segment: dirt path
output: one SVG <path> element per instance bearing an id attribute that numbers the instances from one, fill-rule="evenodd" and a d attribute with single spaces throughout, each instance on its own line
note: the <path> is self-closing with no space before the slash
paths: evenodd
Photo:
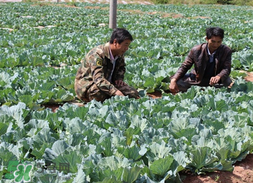
<path id="1" fill-rule="evenodd" d="M 253 154 L 249 154 L 244 160 L 235 164 L 233 172 L 219 171 L 220 172 L 208 173 L 206 175 L 200 176 L 186 174 L 182 175 L 187 177 L 186 178 L 183 182 L 184 183 L 253 183 Z"/>

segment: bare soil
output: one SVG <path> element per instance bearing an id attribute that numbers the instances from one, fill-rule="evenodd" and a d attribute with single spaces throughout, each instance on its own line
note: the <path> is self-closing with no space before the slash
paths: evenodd
<path id="1" fill-rule="evenodd" d="M 233 172 L 221 171 L 216 172 L 212 173 L 208 173 L 205 175 L 198 175 L 184 174 L 181 176 L 186 176 L 186 177 L 183 181 L 183 183 L 253 183 L 253 154 L 249 154 L 245 159 L 240 162 L 238 162 L 234 165 L 234 169 Z"/>

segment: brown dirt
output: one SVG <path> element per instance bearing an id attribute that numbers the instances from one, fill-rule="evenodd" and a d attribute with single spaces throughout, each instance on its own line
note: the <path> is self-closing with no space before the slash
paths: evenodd
<path id="1" fill-rule="evenodd" d="M 147 95 L 152 98 L 154 99 L 159 98 L 163 97 L 162 96 L 162 92 L 158 91 L 154 91 L 156 92 L 148 93 Z"/>
<path id="2" fill-rule="evenodd" d="M 253 183 L 253 154 L 249 154 L 245 159 L 240 162 L 238 162 L 234 165 L 234 169 L 233 172 L 221 171 L 216 172 L 212 173 L 208 173 L 205 175 L 194 175 L 186 174 L 182 175 L 187 177 L 185 178 L 187 179 L 183 180 L 183 183 Z"/>
<path id="3" fill-rule="evenodd" d="M 250 81 L 253 82 L 253 72 L 247 72 L 247 76 L 245 78 L 246 81 Z"/>

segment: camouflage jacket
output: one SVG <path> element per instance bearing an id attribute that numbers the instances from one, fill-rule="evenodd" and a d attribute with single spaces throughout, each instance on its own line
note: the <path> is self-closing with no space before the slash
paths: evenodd
<path id="1" fill-rule="evenodd" d="M 175 75 L 171 77 L 173 79 L 174 77 L 177 81 L 178 80 L 183 77 L 190 68 L 194 65 L 194 67 L 191 72 L 192 73 L 196 75 L 196 83 L 200 83 L 205 73 L 206 67 L 209 60 L 209 56 L 207 50 L 207 43 L 204 43 L 193 47 L 184 61 L 181 66 L 175 74 Z M 216 76 L 217 75 L 223 78 L 227 78 L 229 75 L 231 71 L 231 62 L 232 50 L 227 46 L 222 44 L 216 51 L 215 56 L 214 54 L 215 66 L 214 71 Z"/>
<path id="2" fill-rule="evenodd" d="M 75 82 L 75 88 L 83 93 L 87 92 L 87 91 L 91 85 L 95 84 L 100 90 L 104 92 L 110 96 L 114 95 L 114 94 L 118 89 L 114 86 L 115 80 L 122 80 L 124 79 L 125 67 L 125 62 L 124 57 L 123 55 L 117 58 L 115 68 L 112 76 L 112 80 L 110 83 L 108 80 L 110 76 L 111 72 L 113 68 L 113 64 L 111 62 L 109 45 L 110 47 L 109 41 L 107 44 L 101 45 L 98 46 L 89 51 L 85 57 L 85 60 L 83 60 L 80 67 L 77 72 Z"/>

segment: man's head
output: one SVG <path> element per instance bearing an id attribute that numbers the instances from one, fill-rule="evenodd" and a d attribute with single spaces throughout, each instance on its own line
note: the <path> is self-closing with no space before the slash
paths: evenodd
<path id="1" fill-rule="evenodd" d="M 110 43 L 112 44 L 116 39 L 117 43 L 121 44 L 124 40 L 128 40 L 133 41 L 133 37 L 132 36 L 126 29 L 122 28 L 116 28 L 113 32 L 111 36 Z"/>
<path id="2" fill-rule="evenodd" d="M 224 36 L 224 30 L 218 27 L 210 27 L 206 29 L 206 40 L 208 44 L 209 51 L 212 53 L 219 48 L 219 47 L 222 43 Z"/>
<path id="3" fill-rule="evenodd" d="M 207 39 L 211 39 L 211 37 L 216 36 L 221 38 L 222 40 L 224 37 L 224 30 L 218 27 L 210 27 L 206 29 L 206 37 Z"/>
<path id="4" fill-rule="evenodd" d="M 122 55 L 127 51 L 130 44 L 133 40 L 133 38 L 131 34 L 125 29 L 121 28 L 118 28 L 114 30 L 111 36 L 110 42 L 111 46 L 112 53 L 114 56 L 118 56 Z"/>

